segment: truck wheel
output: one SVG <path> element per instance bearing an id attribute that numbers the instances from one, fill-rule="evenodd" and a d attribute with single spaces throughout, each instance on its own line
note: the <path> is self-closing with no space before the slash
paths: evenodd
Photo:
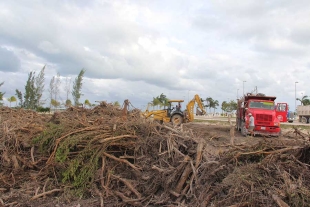
<path id="1" fill-rule="evenodd" d="M 244 122 L 242 122 L 241 127 L 241 133 L 243 136 L 247 136 L 247 130 Z"/>
<path id="2" fill-rule="evenodd" d="M 302 117 L 301 120 L 302 123 L 307 123 L 307 118 L 306 117 Z"/>
<path id="3" fill-rule="evenodd" d="M 241 122 L 242 121 L 238 120 L 237 125 L 237 130 L 240 131 L 241 131 Z"/>
<path id="4" fill-rule="evenodd" d="M 239 127 L 239 118 L 238 120 L 237 118 L 235 127 L 238 132 L 240 128 Z"/>
<path id="5" fill-rule="evenodd" d="M 172 116 L 171 121 L 173 125 L 177 126 L 183 123 L 183 117 L 181 115 L 177 114 L 176 114 Z"/>

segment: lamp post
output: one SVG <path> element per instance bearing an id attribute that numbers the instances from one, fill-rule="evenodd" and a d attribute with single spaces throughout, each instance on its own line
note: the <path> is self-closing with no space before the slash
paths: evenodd
<path id="1" fill-rule="evenodd" d="M 238 93 L 239 89 L 237 89 L 237 100 L 238 98 Z"/>
<path id="2" fill-rule="evenodd" d="M 244 94 L 244 83 L 247 81 L 243 81 L 243 96 Z"/>
<path id="3" fill-rule="evenodd" d="M 297 111 L 296 104 L 296 85 L 298 82 L 296 80 L 295 85 L 295 113 Z"/>

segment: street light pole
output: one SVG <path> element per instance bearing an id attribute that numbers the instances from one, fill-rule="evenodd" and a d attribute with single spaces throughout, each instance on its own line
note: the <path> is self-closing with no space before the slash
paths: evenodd
<path id="1" fill-rule="evenodd" d="M 239 89 L 237 89 L 237 100 L 238 98 L 238 93 Z"/>
<path id="2" fill-rule="evenodd" d="M 296 85 L 298 82 L 296 80 L 295 85 L 295 113 L 297 111 L 296 104 Z"/>
<path id="3" fill-rule="evenodd" d="M 243 81 L 243 96 L 244 94 L 244 83 L 247 81 Z"/>

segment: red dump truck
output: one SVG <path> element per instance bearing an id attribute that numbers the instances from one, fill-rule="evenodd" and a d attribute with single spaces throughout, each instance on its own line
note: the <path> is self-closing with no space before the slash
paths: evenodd
<path id="1" fill-rule="evenodd" d="M 242 135 L 246 136 L 248 134 L 249 122 L 249 118 L 248 114 L 250 113 L 254 116 L 254 120 L 255 124 L 254 133 L 267 136 L 279 136 L 281 133 L 280 122 L 285 120 L 279 120 L 278 117 L 280 118 L 282 112 L 278 111 L 278 107 L 274 102 L 277 97 L 271 96 L 266 96 L 263 94 L 258 94 L 254 95 L 252 94 L 248 94 L 241 98 L 237 100 L 238 105 L 237 107 L 236 126 L 237 130 L 241 131 Z M 284 111 L 282 118 L 287 116 Z M 282 104 L 284 103 L 279 103 Z"/>

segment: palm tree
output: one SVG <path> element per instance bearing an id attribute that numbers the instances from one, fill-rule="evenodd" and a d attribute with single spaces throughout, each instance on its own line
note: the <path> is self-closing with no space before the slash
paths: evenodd
<path id="1" fill-rule="evenodd" d="M 310 105 L 310 100 L 309 99 L 305 99 L 303 102 L 304 105 Z"/>
<path id="2" fill-rule="evenodd" d="M 214 102 L 213 98 L 209 97 L 206 98 L 207 105 L 206 103 L 205 107 L 208 107 L 210 111 L 211 114 L 211 108 L 213 108 L 213 104 Z"/>
<path id="3" fill-rule="evenodd" d="M 11 96 L 11 97 L 7 99 L 10 103 L 10 108 L 11 106 L 11 102 L 17 102 L 17 100 L 15 96 Z"/>
<path id="4" fill-rule="evenodd" d="M 301 105 L 309 105 L 310 100 L 309 100 L 307 95 L 303 96 L 300 100 L 300 98 L 297 98 L 295 99 L 301 102 Z"/>
<path id="5" fill-rule="evenodd" d="M 218 105 L 219 107 L 219 103 L 218 100 L 213 100 L 213 98 L 210 97 L 206 98 L 207 105 L 206 103 L 205 107 L 208 107 L 210 111 L 211 114 L 211 108 L 213 108 L 214 109 L 214 113 L 215 113 L 215 108 L 216 110 Z"/>
<path id="6" fill-rule="evenodd" d="M 156 106 L 160 105 L 160 100 L 157 98 L 153 98 L 152 104 L 154 105 L 152 106 Z"/>
<path id="7" fill-rule="evenodd" d="M 218 100 L 214 100 L 212 104 L 212 108 L 214 109 L 214 114 L 215 112 L 215 108 L 216 110 L 218 105 L 219 107 L 219 103 Z"/>

